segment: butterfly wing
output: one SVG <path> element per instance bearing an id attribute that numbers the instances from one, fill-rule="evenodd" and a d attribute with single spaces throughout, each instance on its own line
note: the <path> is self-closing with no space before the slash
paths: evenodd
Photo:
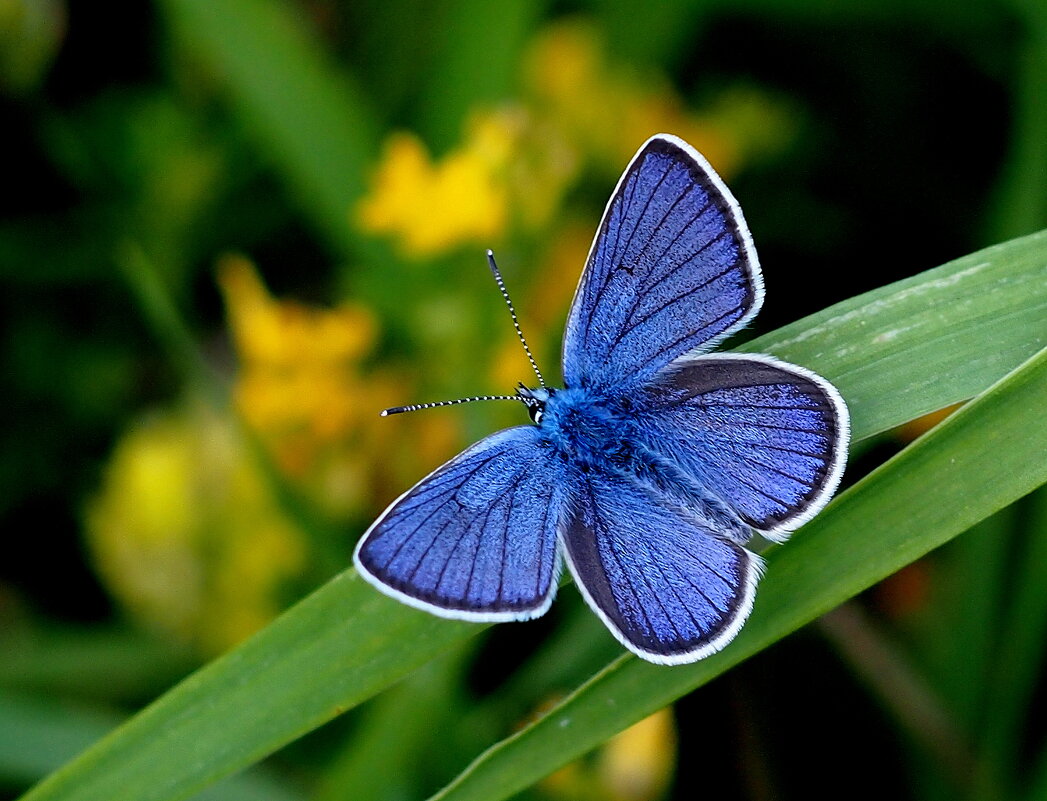
<path id="1" fill-rule="evenodd" d="M 830 383 L 810 371 L 766 356 L 749 354 L 712 354 L 681 359 L 664 370 L 635 397 L 636 430 L 648 447 L 670 458 L 731 508 L 742 521 L 778 542 L 813 516 L 828 502 L 842 475 L 849 439 L 849 415 L 841 395 Z"/>
<path id="2" fill-rule="evenodd" d="M 587 602 L 615 635 L 628 648 L 646 660 L 664 664 L 690 663 L 722 648 L 734 637 L 750 613 L 761 566 L 759 558 L 738 544 L 721 537 L 697 519 L 663 501 L 655 493 L 626 476 L 617 473 L 590 471 L 575 483 L 576 495 L 562 535 L 568 566 Z"/>
<path id="3" fill-rule="evenodd" d="M 642 383 L 682 353 L 701 347 L 704 351 L 748 322 L 758 311 L 763 295 L 762 279 L 751 238 L 736 200 L 699 152 L 676 137 L 662 133 L 646 141 L 626 169 L 608 203 L 588 257 L 568 319 L 563 348 L 563 367 L 566 384 L 600 390 L 619 390 Z"/>
<path id="4" fill-rule="evenodd" d="M 446 617 L 489 622 L 527 619 L 543 615 L 553 600 L 558 572 L 557 531 L 564 500 L 555 472 L 558 461 L 552 461 L 534 426 L 523 426 L 499 432 L 480 441 L 429 475 L 392 504 L 362 537 L 353 560 L 361 575 L 383 592 L 413 606 Z"/>

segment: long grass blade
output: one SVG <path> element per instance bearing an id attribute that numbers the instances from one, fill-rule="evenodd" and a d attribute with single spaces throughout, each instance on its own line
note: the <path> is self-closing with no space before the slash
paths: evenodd
<path id="1" fill-rule="evenodd" d="M 432 801 L 497 801 L 511 796 L 622 730 L 720 674 L 1047 481 L 1047 426 L 1029 424 L 1047 396 L 1047 352 L 1045 348 L 977 399 L 839 497 L 791 543 L 770 553 L 766 575 L 750 621 L 729 648 L 694 665 L 666 670 L 627 655 L 618 658 L 539 720 L 485 752 Z"/>
<path id="2" fill-rule="evenodd" d="M 482 626 L 439 620 L 386 599 L 347 571 L 318 590 L 253 638 L 183 682 L 29 793 L 27 799 L 168 801 L 186 796 L 262 757 L 384 689 L 450 647 L 483 630 Z M 789 547 L 777 552 L 752 620 L 729 651 L 694 667 L 662 671 L 621 660 L 594 678 L 585 693 L 608 690 L 632 699 L 617 718 L 592 722 L 567 715 L 568 726 L 552 735 L 553 750 L 533 759 L 531 771 L 518 771 L 509 785 L 522 785 L 586 742 L 592 745 L 701 682 L 706 671 L 717 671 L 779 637 L 988 514 L 987 507 L 1012 495 L 1043 458 L 1011 463 L 1023 447 L 1033 447 L 1043 431 L 1022 431 L 1021 442 L 1013 442 L 1012 398 L 1029 382 L 1012 376 L 1005 385 L 951 418 L 941 429 L 952 432 L 939 448 L 913 447 L 901 464 L 872 475 L 814 521 Z M 979 252 L 907 281 L 855 298 L 760 340 L 756 347 L 785 355 L 809 352 L 810 358 L 794 359 L 838 382 L 852 406 L 855 438 L 860 439 L 940 406 L 970 397 L 1037 350 L 1047 338 L 1047 234 L 1041 233 Z M 976 479 L 998 495 L 966 494 L 955 510 L 928 501 L 927 486 L 962 486 Z M 481 787 L 490 767 L 479 767 L 468 781 Z M 523 734 L 528 740 L 549 727 L 549 719 Z M 874 536 L 890 522 L 899 524 L 885 539 Z M 909 509 L 911 514 L 899 522 L 897 509 Z M 565 747 L 564 736 L 577 736 L 577 742 Z M 996 479 L 1004 465 L 1015 469 Z M 831 555 L 846 557 L 828 567 Z M 1039 374 L 1027 367 L 1019 376 Z"/>

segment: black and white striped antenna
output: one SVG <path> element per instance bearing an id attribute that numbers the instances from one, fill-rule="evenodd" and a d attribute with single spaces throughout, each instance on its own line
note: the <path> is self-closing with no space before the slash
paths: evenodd
<path id="1" fill-rule="evenodd" d="M 531 407 L 538 402 L 528 396 L 518 395 L 491 395 L 477 396 L 393 407 L 382 410 L 380 416 L 384 417 L 402 413 L 479 401 L 509 400 L 521 402 Z M 493 251 L 488 249 L 486 253 L 489 266 L 499 289 L 509 309 L 514 328 L 541 386 L 546 387 L 544 380 L 521 329 L 515 310 L 499 269 L 495 261 Z"/>
<path id="2" fill-rule="evenodd" d="M 382 410 L 380 416 L 384 417 L 397 414 L 425 409 L 447 406 L 479 401 L 507 400 L 524 401 L 525 399 L 517 395 L 488 395 L 486 396 L 476 396 L 457 399 L 393 407 Z"/>
<path id="3" fill-rule="evenodd" d="M 486 254 L 489 266 L 494 276 L 499 289 L 508 307 L 514 328 L 523 347 L 527 357 L 539 381 L 540 386 L 544 388 L 546 385 L 521 329 L 513 304 L 506 288 L 501 274 L 494 257 L 493 250 L 487 249 Z"/>

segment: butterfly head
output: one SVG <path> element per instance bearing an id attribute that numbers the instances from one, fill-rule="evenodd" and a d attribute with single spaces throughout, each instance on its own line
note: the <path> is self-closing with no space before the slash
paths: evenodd
<path id="1" fill-rule="evenodd" d="M 530 418 L 536 424 L 540 424 L 544 414 L 546 402 L 550 399 L 556 390 L 547 387 L 531 388 L 526 387 L 521 382 L 516 390 L 518 396 L 527 407 Z"/>

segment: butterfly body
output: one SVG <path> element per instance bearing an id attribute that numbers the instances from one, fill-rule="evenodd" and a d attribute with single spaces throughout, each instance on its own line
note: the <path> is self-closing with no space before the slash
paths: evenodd
<path id="1" fill-rule="evenodd" d="M 627 444 L 629 421 L 616 414 L 612 406 L 584 389 L 576 388 L 567 388 L 553 392 L 545 403 L 537 424 L 543 440 L 562 458 L 580 470 L 608 462 Z"/>
<path id="2" fill-rule="evenodd" d="M 687 473 L 679 464 L 664 456 L 665 449 L 651 439 L 649 427 L 643 424 L 643 406 L 627 397 L 604 398 L 580 387 L 552 391 L 537 416 L 541 442 L 565 465 L 561 479 L 570 486 L 576 486 L 586 474 L 592 473 L 618 476 L 635 484 L 651 497 L 651 502 L 672 506 L 717 528 L 742 543 L 751 539 L 752 531 L 720 500 L 703 486 L 699 477 Z"/>
<path id="3" fill-rule="evenodd" d="M 617 639 L 639 656 L 662 665 L 692 662 L 720 649 L 736 635 L 750 612 L 763 562 L 745 547 L 755 533 L 780 542 L 825 505 L 842 475 L 849 433 L 847 408 L 836 389 L 820 376 L 767 355 L 707 353 L 711 347 L 750 320 L 763 302 L 763 284 L 751 238 L 735 199 L 702 156 L 680 139 L 662 133 L 645 142 L 626 169 L 604 213 L 568 317 L 563 350 L 564 389 L 520 387 L 516 392 L 534 422 L 492 434 L 439 468 L 391 504 L 360 540 L 353 559 L 361 574 L 382 591 L 406 603 L 441 616 L 478 621 L 523 620 L 544 614 L 553 600 L 561 564 L 566 564 L 587 602 Z"/>

